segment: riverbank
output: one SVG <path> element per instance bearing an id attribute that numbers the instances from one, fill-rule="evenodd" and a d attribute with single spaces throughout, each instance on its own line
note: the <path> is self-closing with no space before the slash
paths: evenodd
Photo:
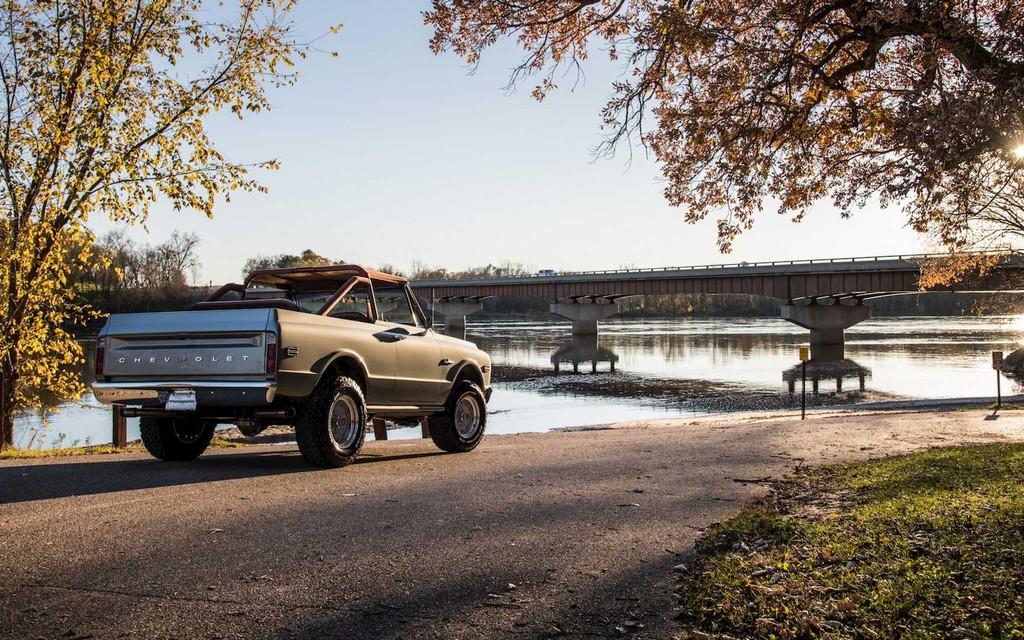
<path id="1" fill-rule="evenodd" d="M 602 371 L 597 373 L 564 371 L 555 374 L 551 367 L 496 365 L 494 373 L 496 383 L 512 389 L 537 392 L 547 395 L 575 395 L 629 400 L 637 403 L 686 411 L 715 414 L 729 412 L 768 411 L 799 408 L 801 399 L 799 383 L 794 394 L 772 387 L 703 379 L 657 376 L 620 371 Z M 808 408 L 905 400 L 905 396 L 873 390 L 848 389 L 843 391 L 823 391 L 815 395 L 809 382 L 806 399 Z"/>
<path id="2" fill-rule="evenodd" d="M 696 560 L 679 565 L 680 619 L 686 628 L 680 638 L 703 637 L 928 637 L 932 638 L 1017 637 L 1024 633 L 1023 539 L 1019 527 L 1024 517 L 1024 444 L 1000 444 L 933 449 L 908 455 L 806 470 L 773 485 L 769 495 L 735 516 L 711 527 L 696 545 Z"/>

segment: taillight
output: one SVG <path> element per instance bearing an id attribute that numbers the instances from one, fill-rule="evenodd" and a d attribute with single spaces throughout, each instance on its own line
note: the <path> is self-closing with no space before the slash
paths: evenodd
<path id="1" fill-rule="evenodd" d="M 277 348 L 276 335 L 271 333 L 267 335 L 265 366 L 265 370 L 268 375 L 272 375 L 276 373 L 277 369 Z"/>
<path id="2" fill-rule="evenodd" d="M 100 377 L 104 375 L 105 346 L 102 340 L 97 342 L 95 355 L 94 372 L 96 377 Z"/>

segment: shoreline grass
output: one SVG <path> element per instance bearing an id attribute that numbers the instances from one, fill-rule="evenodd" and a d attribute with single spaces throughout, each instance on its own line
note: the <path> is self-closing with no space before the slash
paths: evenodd
<path id="1" fill-rule="evenodd" d="M 697 546 L 697 557 L 678 583 L 684 637 L 828 638 L 1024 638 L 1024 444 L 999 444 L 933 449 L 909 455 L 815 469 L 777 484 L 769 498 L 710 528 Z"/>
<path id="2" fill-rule="evenodd" d="M 140 441 L 132 441 L 124 448 L 118 448 L 110 444 L 89 445 L 48 449 L 20 449 L 9 447 L 0 449 L 0 460 L 13 460 L 93 455 L 103 455 L 141 452 L 146 450 Z M 213 448 L 238 448 L 248 446 L 244 443 L 232 441 L 217 437 L 213 437 L 209 446 Z"/>
<path id="3" fill-rule="evenodd" d="M 92 455 L 118 454 L 144 450 L 139 442 L 132 442 L 125 448 L 118 448 L 110 444 L 88 445 L 69 447 L 61 447 L 49 449 L 21 449 L 10 447 L 0 449 L 0 460 L 10 460 Z"/>

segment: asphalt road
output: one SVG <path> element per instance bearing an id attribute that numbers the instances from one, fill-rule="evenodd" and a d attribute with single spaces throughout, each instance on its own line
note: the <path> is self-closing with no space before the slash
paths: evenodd
<path id="1" fill-rule="evenodd" d="M 161 463 L 137 454 L 0 463 L 0 636 L 16 638 L 492 638 L 595 637 L 672 638 L 674 566 L 682 561 L 702 529 L 764 492 L 763 480 L 789 473 L 796 465 L 875 456 L 932 445 L 1024 437 L 1024 418 L 1012 414 L 987 422 L 979 411 L 942 414 L 892 414 L 819 418 L 802 423 L 791 419 L 647 424 L 628 428 L 569 433 L 491 437 L 473 454 L 443 455 L 424 442 L 367 443 L 362 461 L 342 470 L 321 471 L 308 468 L 291 445 L 216 450 L 193 463 Z"/>

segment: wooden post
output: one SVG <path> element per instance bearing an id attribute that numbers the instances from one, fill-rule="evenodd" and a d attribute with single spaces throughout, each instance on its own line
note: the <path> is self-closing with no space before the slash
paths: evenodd
<path id="1" fill-rule="evenodd" d="M 375 440 L 380 441 L 387 440 L 387 428 L 384 420 L 379 418 L 374 418 L 372 422 Z"/>
<path id="2" fill-rule="evenodd" d="M 13 418 L 8 415 L 7 404 L 8 397 L 6 386 L 6 376 L 0 375 L 0 449 L 13 446 Z"/>
<path id="3" fill-rule="evenodd" d="M 125 448 L 127 445 L 127 432 L 126 417 L 124 416 L 123 409 L 120 405 L 114 404 L 112 407 L 112 443 L 115 448 Z"/>
<path id="4" fill-rule="evenodd" d="M 801 364 L 801 420 L 805 420 L 806 416 L 806 360 L 802 359 Z"/>
<path id="5" fill-rule="evenodd" d="M 431 437 L 430 430 L 429 422 L 429 418 L 424 418 L 421 422 L 421 434 L 422 438 L 426 439 Z"/>

